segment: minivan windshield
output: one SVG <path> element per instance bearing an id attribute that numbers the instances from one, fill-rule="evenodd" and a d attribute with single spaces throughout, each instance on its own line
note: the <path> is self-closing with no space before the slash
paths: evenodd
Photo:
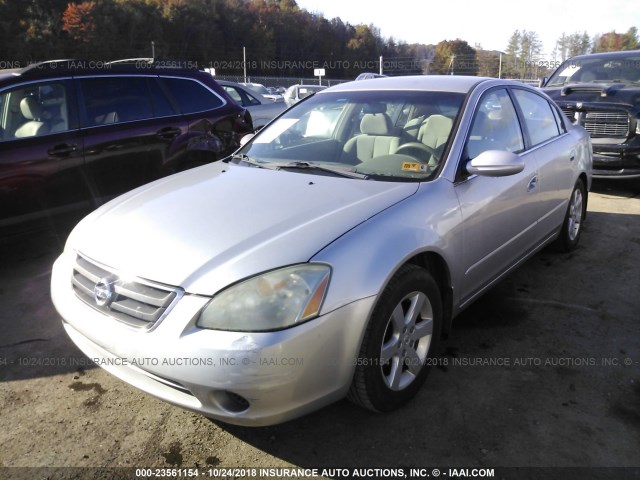
<path id="1" fill-rule="evenodd" d="M 455 122 L 464 100 L 464 94 L 444 92 L 394 91 L 351 91 L 347 92 L 321 92 L 294 106 L 265 128 L 237 153 L 234 161 L 240 164 L 276 169 L 285 169 L 320 175 L 339 175 L 351 178 L 402 181 L 423 181 L 432 179 L 438 171 L 450 140 Z"/>
<path id="2" fill-rule="evenodd" d="M 546 87 L 561 86 L 572 83 L 640 83 L 640 55 L 636 52 L 625 55 L 606 56 L 594 55 L 592 59 L 590 56 L 573 58 L 566 61 L 556 70 L 545 85 Z"/>

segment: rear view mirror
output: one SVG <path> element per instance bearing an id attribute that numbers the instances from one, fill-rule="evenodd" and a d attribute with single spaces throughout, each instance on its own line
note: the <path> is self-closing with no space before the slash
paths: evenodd
<path id="1" fill-rule="evenodd" d="M 524 161 L 517 155 L 511 152 L 500 150 L 489 150 L 483 152 L 467 163 L 466 169 L 469 174 L 482 176 L 497 177 L 513 175 L 524 171 Z"/>

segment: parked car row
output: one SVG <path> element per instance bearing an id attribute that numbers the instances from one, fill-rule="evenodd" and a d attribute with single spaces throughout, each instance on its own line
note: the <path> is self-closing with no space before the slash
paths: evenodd
<path id="1" fill-rule="evenodd" d="M 249 88 L 242 84 L 220 80 L 216 81 L 229 95 L 236 102 L 250 112 L 254 128 L 258 130 L 264 126 L 288 107 L 283 101 L 276 102 Z"/>
<path id="2" fill-rule="evenodd" d="M 283 102 L 284 100 L 282 95 L 278 93 L 274 93 L 268 90 L 264 85 L 256 83 L 239 83 L 242 85 L 263 96 L 264 97 L 269 99 L 274 102 Z"/>
<path id="3" fill-rule="evenodd" d="M 454 317 L 531 255 L 553 241 L 565 251 L 577 247 L 584 222 L 591 179 L 592 151 L 587 131 L 572 124 L 553 101 L 539 90 L 514 81 L 461 76 L 420 76 L 363 80 L 330 87 L 289 108 L 250 139 L 231 159 L 182 172 L 131 191 L 94 211 L 74 229 L 52 271 L 51 295 L 69 336 L 86 355 L 126 382 L 171 403 L 226 422 L 245 425 L 266 425 L 286 421 L 345 397 L 378 413 L 395 409 L 409 401 L 423 385 L 440 336 L 449 331 Z"/>

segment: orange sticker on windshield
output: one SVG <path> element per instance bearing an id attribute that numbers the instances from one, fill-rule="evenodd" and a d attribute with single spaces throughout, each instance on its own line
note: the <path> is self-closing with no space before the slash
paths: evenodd
<path id="1" fill-rule="evenodd" d="M 402 167 L 402 171 L 407 171 L 423 173 L 428 171 L 428 166 L 429 165 L 415 162 L 403 162 Z"/>

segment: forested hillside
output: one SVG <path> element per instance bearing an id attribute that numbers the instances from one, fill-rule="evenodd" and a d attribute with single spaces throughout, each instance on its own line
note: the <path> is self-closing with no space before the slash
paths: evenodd
<path id="1" fill-rule="evenodd" d="M 382 38 L 375 26 L 353 25 L 302 10 L 292 0 L 100 0 L 71 3 L 67 0 L 44 0 L 14 1 L 0 0 L 0 60 L 5 68 L 12 68 L 11 62 L 21 64 L 60 57 L 102 60 L 136 57 L 149 57 L 154 53 L 157 58 L 191 60 L 205 66 L 219 67 L 220 73 L 233 73 L 242 70 L 244 46 L 249 73 L 301 75 L 310 68 L 327 68 L 327 73 L 350 75 L 355 71 L 375 70 L 380 55 L 405 61 L 399 68 L 421 73 L 420 59 L 431 58 L 433 49 L 419 45 L 409 45 Z"/>
<path id="2" fill-rule="evenodd" d="M 19 68 L 32 62 L 60 58 L 71 58 L 105 61 L 121 58 L 148 57 L 195 62 L 204 67 L 212 67 L 221 75 L 241 74 L 246 61 L 248 75 L 283 76 L 313 76 L 313 68 L 325 68 L 328 78 L 350 78 L 364 71 L 379 71 L 379 58 L 384 57 L 384 70 L 386 74 L 438 73 L 520 77 L 534 78 L 570 54 L 607 50 L 637 48 L 637 30 L 633 26 L 625 35 L 611 32 L 591 38 L 586 32 L 562 35 L 558 40 L 553 58 L 543 58 L 541 44 L 535 32 L 516 30 L 512 37 L 505 39 L 505 52 L 488 51 L 459 39 L 443 39 L 436 45 L 406 44 L 399 39 L 383 38 L 375 25 L 351 25 L 338 18 L 328 19 L 320 14 L 301 9 L 294 0 L 96 0 L 77 2 L 66 0 L 0 0 L 0 69 Z"/>

